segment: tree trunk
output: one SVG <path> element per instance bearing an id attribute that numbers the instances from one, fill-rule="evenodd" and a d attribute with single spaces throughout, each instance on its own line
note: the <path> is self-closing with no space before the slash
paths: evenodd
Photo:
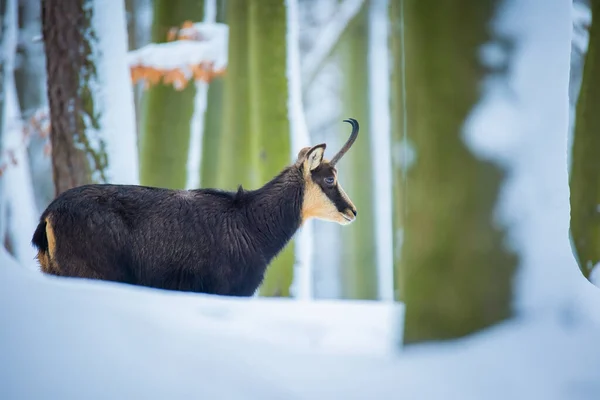
<path id="1" fill-rule="evenodd" d="M 217 187 L 218 183 L 218 177 L 220 172 L 218 168 L 219 164 L 219 150 L 221 145 L 222 117 L 224 111 L 223 102 L 224 82 L 219 78 L 211 82 L 207 94 L 207 105 L 205 117 L 204 132 L 202 140 L 202 154 L 200 170 L 200 186 L 207 188 Z"/>
<path id="2" fill-rule="evenodd" d="M 488 32 L 496 1 L 490 0 L 463 0 L 433 4 L 423 1 L 404 1 L 404 14 L 406 54 L 406 88 L 395 88 L 396 93 L 406 92 L 407 131 L 406 135 L 415 146 L 416 158 L 407 173 L 406 200 L 406 213 L 402 222 L 405 234 L 401 256 L 402 294 L 406 307 L 404 343 L 455 338 L 472 333 L 509 317 L 511 312 L 512 280 L 517 260 L 504 246 L 506 234 L 494 224 L 494 212 L 504 174 L 498 167 L 474 156 L 462 140 L 462 126 L 478 99 L 484 68 L 478 63 L 480 47 L 490 39 Z M 393 126 L 398 130 L 404 110 L 396 108 L 393 112 L 398 119 Z M 391 26 L 399 27 L 401 15 L 394 9 Z M 395 57 L 395 74 L 400 75 L 402 66 Z M 395 79 L 394 85 L 402 84 L 402 80 Z M 396 100 L 395 107 L 401 107 L 402 103 Z"/>
<path id="3" fill-rule="evenodd" d="M 258 180 L 261 185 L 274 177 L 279 171 L 290 163 L 291 144 L 288 111 L 288 94 L 286 37 L 287 29 L 286 10 L 285 0 L 250 0 L 249 5 L 250 22 L 248 27 L 249 47 L 249 63 L 250 117 L 248 126 L 252 135 L 251 147 L 257 164 Z M 289 296 L 293 277 L 294 253 L 294 243 L 292 240 L 270 265 L 260 291 L 261 296 Z"/>
<path id="4" fill-rule="evenodd" d="M 128 44 L 128 51 L 134 50 L 138 48 L 137 33 L 138 29 L 137 26 L 137 22 L 136 13 L 138 12 L 139 0 L 125 0 L 125 5 L 127 17 Z"/>
<path id="5" fill-rule="evenodd" d="M 2 168 L 3 155 L 2 154 L 2 136 L 4 132 L 5 97 L 6 89 L 6 56 L 5 58 L 7 36 L 8 24 L 7 12 L 8 0 L 0 0 L 0 52 L 3 56 L 0 60 L 0 168 Z M 0 197 L 2 194 L 0 186 Z"/>
<path id="6" fill-rule="evenodd" d="M 146 8 L 152 8 L 152 0 L 125 0 L 125 5 L 128 17 L 128 52 L 137 49 L 147 44 L 150 39 L 150 29 L 143 16 L 146 15 Z M 141 99 L 144 91 L 143 84 L 139 82 L 133 85 L 136 132 L 136 137 L 139 137 L 141 128 Z"/>
<path id="7" fill-rule="evenodd" d="M 137 18 L 137 14 L 140 1 L 138 0 L 125 0 L 125 4 L 127 16 L 128 46 L 128 51 L 132 51 L 138 48 L 139 44 L 137 38 L 138 27 Z M 134 103 L 136 126 L 136 137 L 139 137 L 140 125 L 140 100 L 143 88 L 141 83 L 133 84 Z"/>
<path id="8" fill-rule="evenodd" d="M 15 79 L 20 106 L 25 123 L 30 133 L 29 140 L 28 153 L 37 210 L 43 210 L 53 198 L 55 191 L 52 179 L 52 159 L 44 152 L 48 138 L 33 124 L 26 122 L 37 115 L 42 116 L 39 112 L 47 107 L 46 88 L 46 75 L 43 43 L 33 39 L 42 33 L 41 20 L 41 3 L 37 1 L 20 0 L 19 33 L 20 37 L 17 57 L 19 57 L 18 67 L 15 71 Z"/>
<path id="9" fill-rule="evenodd" d="M 389 6 L 390 18 L 390 50 L 393 63 L 391 70 L 390 92 L 391 110 L 391 145 L 392 191 L 393 254 L 394 272 L 394 296 L 396 301 L 402 301 L 401 290 L 403 286 L 401 264 L 401 253 L 404 229 L 403 224 L 403 214 L 406 209 L 405 195 L 406 193 L 405 174 L 408 164 L 408 145 L 406 135 L 405 101 L 403 89 L 405 89 L 404 60 L 402 15 L 403 11 L 399 1 L 392 1 Z"/>
<path id="10" fill-rule="evenodd" d="M 186 183 L 187 169 L 187 162 L 191 128 L 191 122 L 194 111 L 195 84 L 190 83 L 181 92 L 170 86 L 161 83 L 151 87 L 143 94 L 141 104 L 140 159 L 140 180 L 143 185 L 154 186 L 177 189 L 183 189 Z M 172 27 L 180 26 L 186 20 L 197 22 L 202 20 L 204 6 L 202 0 L 179 0 L 175 2 L 168 0 L 155 0 L 152 30 L 152 42 L 157 43 L 166 42 L 168 30 Z"/>
<path id="11" fill-rule="evenodd" d="M 572 152 L 572 161 L 570 182 L 571 224 L 572 241 L 581 271 L 588 279 L 593 268 L 598 266 L 600 259 L 600 171 L 597 152 L 600 147 L 600 88 L 600 20 L 600 1 L 591 1 L 592 23 L 590 28 L 588 47 L 583 70 L 582 82 L 576 106 L 575 125 Z"/>
<path id="12" fill-rule="evenodd" d="M 50 110 L 53 177 L 56 195 L 70 188 L 92 182 L 92 171 L 98 171 L 102 177 L 106 162 L 106 153 L 99 149 L 94 149 L 86 135 L 87 131 L 98 129 L 98 120 L 89 83 L 95 78 L 96 72 L 91 53 L 93 44 L 97 39 L 91 28 L 91 0 L 42 0 L 42 24 L 45 47 L 48 86 L 47 90 Z"/>
<path id="13" fill-rule="evenodd" d="M 221 143 L 223 126 L 224 100 L 224 87 L 225 83 L 223 78 L 217 78 L 210 83 L 207 95 L 207 106 L 204 121 L 204 127 L 201 164 L 199 173 L 200 175 L 200 186 L 205 187 L 215 187 L 218 185 L 219 165 L 219 150 Z M 217 7 L 216 22 L 224 22 L 225 18 L 223 6 L 223 1 L 217 1 Z M 224 79 L 235 79 L 233 76 Z M 238 37 L 237 42 L 241 41 Z"/>
<path id="14" fill-rule="evenodd" d="M 7 65 L 8 61 L 7 52 L 9 51 L 7 43 L 9 38 L 8 31 L 8 27 L 10 15 L 8 13 L 8 0 L 0 0 L 0 53 L 2 56 L 0 59 L 0 240 L 0 247 L 4 247 L 4 231 L 2 221 L 4 221 L 4 209 L 3 205 L 4 201 L 3 182 L 2 176 L 5 166 L 5 159 L 3 149 L 3 139 L 5 132 L 6 94 L 7 88 L 7 75 L 6 71 L 9 69 Z"/>
<path id="15" fill-rule="evenodd" d="M 341 262 L 342 296 L 349 299 L 376 299 L 378 295 L 374 213 L 373 204 L 373 194 L 374 188 L 371 152 L 369 104 L 368 43 L 368 19 L 369 1 L 367 0 L 355 18 L 353 25 L 346 31 L 340 46 L 344 82 L 342 96 L 344 103 L 344 115 L 358 119 L 360 126 L 360 133 L 351 151 L 346 154 L 338 166 L 341 172 L 339 177 L 340 183 L 353 201 L 357 208 L 359 216 L 352 226 L 342 229 L 342 253 Z M 349 135 L 349 125 L 341 123 L 342 135 L 341 143 L 345 142 Z"/>
<path id="16" fill-rule="evenodd" d="M 226 21 L 229 26 L 228 58 L 227 73 L 223 81 L 223 102 L 224 106 L 221 121 L 222 131 L 219 138 L 218 167 L 211 179 L 216 181 L 216 186 L 226 189 L 234 189 L 241 184 L 247 188 L 256 188 L 260 182 L 256 173 L 256 167 L 253 150 L 250 143 L 251 137 L 256 134 L 250 127 L 249 116 L 250 99 L 249 94 L 249 63 L 248 59 L 249 49 L 248 27 L 249 23 L 249 0 L 226 0 Z M 209 181 L 204 181 L 203 186 L 207 186 Z M 206 175 L 210 174 L 207 168 Z M 214 117 L 210 116 L 207 121 Z"/>

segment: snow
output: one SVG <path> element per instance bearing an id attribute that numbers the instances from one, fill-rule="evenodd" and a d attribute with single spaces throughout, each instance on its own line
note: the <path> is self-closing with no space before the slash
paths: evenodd
<path id="1" fill-rule="evenodd" d="M 133 88 L 126 60 L 128 42 L 125 9 L 123 0 L 108 3 L 97 0 L 93 3 L 92 26 L 98 39 L 95 43 L 97 81 L 95 85 L 99 88 L 95 93 L 95 103 L 100 114 L 100 130 L 99 137 L 105 144 L 108 157 L 107 180 L 112 183 L 133 184 L 139 184 L 139 172 Z"/>
<path id="2" fill-rule="evenodd" d="M 391 149 L 390 112 L 390 104 L 389 89 L 390 75 L 388 57 L 388 0 L 373 0 L 369 6 L 369 34 L 369 90 L 371 146 L 373 165 L 373 174 L 374 190 L 373 199 L 375 206 L 375 241 L 378 245 L 376 251 L 378 283 L 378 298 L 385 301 L 394 301 L 394 291 L 393 237 L 392 198 L 391 153 L 382 149 Z"/>
<path id="3" fill-rule="evenodd" d="M 286 75 L 288 80 L 288 117 L 290 122 L 291 148 L 290 161 L 295 162 L 298 153 L 302 148 L 316 144 L 311 142 L 302 102 L 302 86 L 300 70 L 299 39 L 299 16 L 297 0 L 286 0 L 287 38 L 286 37 L 287 65 Z M 306 221 L 295 235 L 295 254 L 294 277 L 291 288 L 294 298 L 305 300 L 313 297 L 313 266 L 312 262 L 313 254 L 313 221 Z"/>
<path id="4" fill-rule="evenodd" d="M 600 263 L 596 263 L 591 270 L 589 277 L 590 282 L 599 288 L 600 288 Z"/>
<path id="5" fill-rule="evenodd" d="M 402 309 L 392 310 L 388 302 L 306 302 L 278 299 L 256 299 L 246 300 L 145 289 L 116 283 L 49 277 L 14 268 L 0 268 L 0 348 L 0 398 L 87 398 L 199 398 L 244 399 L 248 397 L 266 399 L 368 398 L 471 399 L 597 399 L 600 395 L 600 348 L 595 345 L 600 334 L 600 325 L 580 314 L 548 311 L 512 320 L 459 340 L 411 346 L 395 352 L 385 348 L 396 335 L 389 326 L 393 316 L 402 319 Z"/>
<path id="6" fill-rule="evenodd" d="M 188 80 L 192 75 L 192 67 L 201 64 L 212 63 L 212 67 L 216 72 L 226 69 L 228 54 L 227 50 L 228 36 L 228 26 L 221 23 L 203 23 L 195 23 L 193 27 L 200 35 L 203 41 L 189 40 L 180 40 L 163 43 L 150 43 L 138 49 L 129 52 L 127 58 L 129 67 L 141 65 L 159 70 L 169 70 L 180 69 Z"/>
<path id="7" fill-rule="evenodd" d="M 520 256 L 515 318 L 461 339 L 395 348 L 402 335 L 403 305 L 389 302 L 328 301 L 314 300 L 305 285 L 310 280 L 304 274 L 297 285 L 298 299 L 230 298 L 156 290 L 114 283 L 44 276 L 17 266 L 0 245 L 0 399 L 27 398 L 93 399 L 100 398 L 318 399 L 323 398 L 364 399 L 553 399 L 597 400 L 600 396 L 600 290 L 582 277 L 570 249 L 568 237 L 569 219 L 567 156 L 569 54 L 572 30 L 570 0 L 557 1 L 549 8 L 546 0 L 508 1 L 495 27 L 519 35 L 508 78 L 513 97 L 507 98 L 501 83 L 492 80 L 484 87 L 486 95 L 465 125 L 465 141 L 477 155 L 498 164 L 508 172 L 497 210 L 497 222 L 509 230 L 509 244 Z M 303 114 L 295 46 L 289 46 L 290 114 L 295 151 L 310 139 Z M 289 43 L 298 43 L 294 37 L 297 0 L 288 0 Z M 19 129 L 11 128 L 7 139 L 10 146 L 17 142 Z M 379 102 L 388 96 L 374 87 Z M 374 129 L 387 129 L 385 117 Z M 19 181 L 18 189 L 28 191 L 29 184 Z M 19 210 L 30 211 L 18 199 Z M 375 2 L 373 12 L 384 4 Z"/>

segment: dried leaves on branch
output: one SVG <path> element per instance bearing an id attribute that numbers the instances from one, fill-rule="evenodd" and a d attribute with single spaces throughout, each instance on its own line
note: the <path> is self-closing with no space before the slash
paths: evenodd
<path id="1" fill-rule="evenodd" d="M 51 146 L 49 138 L 50 132 L 50 121 L 47 109 L 39 109 L 28 118 L 19 119 L 16 123 L 20 126 L 13 127 L 10 129 L 17 129 L 21 131 L 21 135 L 19 136 L 19 140 L 8 140 L 5 148 L 3 148 L 0 157 L 0 178 L 10 166 L 16 166 L 21 162 L 17 155 L 21 148 L 28 148 L 30 140 L 32 136 L 38 136 L 44 139 L 44 156 L 51 156 Z"/>
<path id="2" fill-rule="evenodd" d="M 139 49 L 129 52 L 128 59 L 133 83 L 142 82 L 146 88 L 161 82 L 168 85 L 172 85 L 176 90 L 183 90 L 191 80 L 208 82 L 225 73 L 227 62 L 228 25 L 218 23 L 194 23 L 187 21 L 180 27 L 171 28 L 168 34 L 166 43 L 151 43 Z"/>

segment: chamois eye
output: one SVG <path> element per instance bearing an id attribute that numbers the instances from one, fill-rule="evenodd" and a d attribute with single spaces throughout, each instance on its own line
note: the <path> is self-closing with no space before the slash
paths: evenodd
<path id="1" fill-rule="evenodd" d="M 334 183 L 334 178 L 332 177 L 326 177 L 324 180 L 327 185 L 333 185 Z"/>

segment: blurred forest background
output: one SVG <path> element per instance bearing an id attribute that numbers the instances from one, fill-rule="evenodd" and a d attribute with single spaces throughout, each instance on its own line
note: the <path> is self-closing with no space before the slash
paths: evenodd
<path id="1" fill-rule="evenodd" d="M 356 117 L 361 127 L 357 142 L 339 165 L 339 181 L 359 209 L 357 221 L 346 227 L 319 221 L 309 222 L 271 266 L 258 295 L 319 299 L 366 299 L 403 302 L 407 305 L 405 342 L 461 336 L 509 317 L 514 281 L 521 259 L 508 242 L 506 227 L 496 223 L 495 210 L 508 176 L 502 165 L 475 154 L 462 129 L 480 98 L 484 79 L 505 79 L 516 39 L 493 31 L 490 27 L 504 0 L 417 1 L 413 0 L 115 0 L 0 0 L 2 59 L 0 74 L 0 222 L 1 260 L 36 269 L 29 242 L 40 214 L 58 192 L 89 182 L 134 183 L 178 189 L 201 187 L 258 188 L 294 159 L 301 147 L 326 141 L 328 155 L 339 148 L 350 133 L 343 119 Z M 600 15 L 600 2 L 576 0 L 569 103 L 571 107 L 570 166 L 572 248 L 584 276 L 591 278 L 600 260 L 600 164 L 596 155 L 600 146 L 600 59 L 600 23 L 591 24 L 592 16 Z M 488 58 L 482 48 L 492 48 Z"/>

